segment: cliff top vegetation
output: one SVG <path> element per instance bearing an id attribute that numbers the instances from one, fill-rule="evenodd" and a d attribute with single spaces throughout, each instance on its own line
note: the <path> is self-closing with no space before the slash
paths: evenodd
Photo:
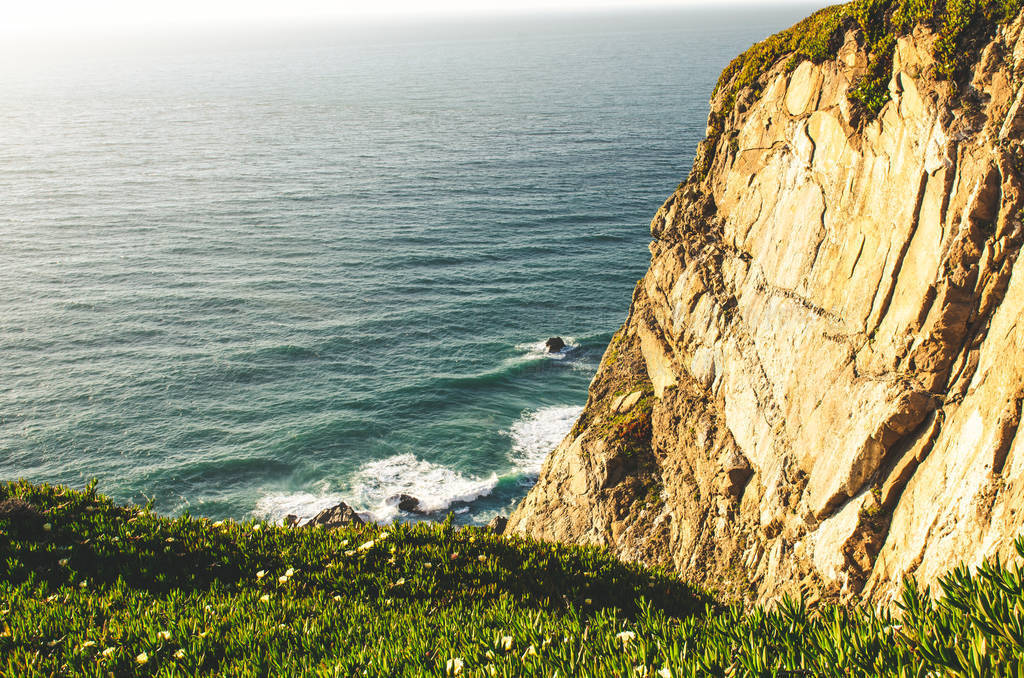
<path id="1" fill-rule="evenodd" d="M 720 76 L 714 92 L 727 91 L 725 108 L 729 108 L 739 90 L 756 86 L 758 77 L 784 56 L 789 55 L 788 68 L 794 68 L 802 59 L 818 63 L 837 56 L 845 32 L 853 28 L 859 28 L 870 56 L 868 72 L 850 92 L 850 98 L 871 114 L 877 113 L 888 99 L 887 81 L 890 76 L 896 40 L 920 25 L 928 27 L 939 36 L 935 46 L 935 77 L 955 81 L 978 55 L 977 44 L 991 36 L 996 27 L 1015 18 L 1022 8 L 1022 0 L 854 0 L 848 3 L 822 9 L 793 26 L 753 46 L 733 60 Z"/>
<path id="2" fill-rule="evenodd" d="M 754 45 L 734 59 L 722 72 L 712 95 L 715 102 L 709 117 L 708 146 L 713 148 L 723 132 L 726 121 L 733 110 L 738 96 L 746 89 L 759 96 L 763 83 L 760 77 L 781 60 L 786 59 L 786 69 L 791 70 L 804 60 L 820 63 L 836 57 L 848 30 L 857 29 L 869 56 L 866 72 L 849 90 L 848 97 L 861 122 L 875 118 L 890 97 L 888 88 L 897 39 L 912 32 L 918 26 L 927 27 L 938 36 L 934 48 L 935 65 L 931 76 L 951 83 L 955 90 L 968 69 L 980 55 L 981 47 L 991 37 L 998 26 L 1010 22 L 1020 13 L 1024 0 L 854 0 L 822 9 L 789 28 Z M 690 178 L 703 179 L 711 166 L 705 156 L 695 164 Z"/>
<path id="3" fill-rule="evenodd" d="M 161 517 L 147 507 L 118 506 L 89 487 L 83 492 L 60 487 L 13 483 L 0 486 L 0 673 L 7 676 L 276 676 L 692 676 L 787 675 L 826 676 L 1017 675 L 1024 665 L 1024 572 L 991 563 L 971 574 L 963 567 L 942 580 L 943 597 L 936 602 L 910 584 L 903 593 L 902 620 L 864 608 L 817 607 L 788 599 L 772 609 L 722 605 L 663 571 L 620 562 L 601 549 L 543 543 L 445 524 L 368 525 L 335 530 L 285 528 L 264 523 Z"/>

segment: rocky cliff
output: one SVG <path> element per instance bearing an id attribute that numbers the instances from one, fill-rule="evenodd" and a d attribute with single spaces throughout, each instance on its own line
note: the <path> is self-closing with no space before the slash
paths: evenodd
<path id="1" fill-rule="evenodd" d="M 586 408 L 570 434 L 547 459 L 538 482 L 510 519 L 510 529 L 547 539 L 605 544 L 625 558 L 670 565 L 691 579 L 737 597 L 765 601 L 795 590 L 831 599 L 862 593 L 883 601 L 910 575 L 929 583 L 954 565 L 1012 551 L 1012 541 L 1024 527 L 1024 436 L 1019 429 L 1024 380 L 1024 263 L 1019 263 L 1024 199 L 1024 35 L 1021 18 L 970 20 L 950 51 L 949 29 L 932 18 L 900 23 L 889 8 L 887 36 L 871 35 L 872 26 L 849 17 L 869 3 L 828 15 L 819 52 L 800 53 L 792 34 L 758 53 L 770 58 L 751 76 L 749 62 L 727 71 L 714 97 L 708 131 L 689 179 L 660 208 L 652 221 L 651 266 L 635 290 L 627 321 L 613 338 L 591 387 Z M 874 77 L 879 91 L 864 97 Z"/>

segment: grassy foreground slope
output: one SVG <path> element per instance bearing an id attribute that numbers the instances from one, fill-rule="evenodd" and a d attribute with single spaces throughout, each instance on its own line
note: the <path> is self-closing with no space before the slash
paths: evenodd
<path id="1" fill-rule="evenodd" d="M 282 528 L 261 523 L 161 517 L 142 507 L 120 507 L 93 491 L 14 483 L 0 486 L 0 673 L 7 676 L 194 676 L 732 676 L 751 675 L 840 676 L 1024 675 L 1024 584 L 1021 570 L 990 563 L 972 575 L 961 568 L 942 581 L 944 596 L 935 602 L 911 585 L 904 592 L 902 619 L 860 608 L 824 607 L 812 610 L 791 600 L 770 610 L 723 606 L 667 573 L 620 562 L 599 549 L 547 544 L 444 525 L 373 525 L 333 531 Z"/>

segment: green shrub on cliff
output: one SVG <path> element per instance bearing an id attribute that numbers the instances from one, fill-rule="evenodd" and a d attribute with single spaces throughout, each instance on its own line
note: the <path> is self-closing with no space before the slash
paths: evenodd
<path id="1" fill-rule="evenodd" d="M 7 676 L 649 676 L 1018 676 L 1024 669 L 1024 576 L 1019 569 L 990 563 L 972 574 L 961 568 L 942 580 L 943 597 L 936 602 L 912 585 L 904 590 L 902 620 L 864 608 L 822 607 L 813 610 L 791 599 L 771 609 L 718 605 L 665 572 L 624 564 L 599 549 L 548 544 L 445 525 L 371 525 L 331 531 L 283 528 L 260 523 L 160 517 L 143 507 L 119 507 L 90 488 L 84 492 L 20 483 L 0 486 L 0 674 Z"/>

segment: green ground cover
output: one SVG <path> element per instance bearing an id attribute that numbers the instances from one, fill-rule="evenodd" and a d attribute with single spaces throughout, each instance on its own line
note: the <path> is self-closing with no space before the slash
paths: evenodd
<path id="1" fill-rule="evenodd" d="M 960 568 L 942 581 L 943 596 L 937 602 L 911 585 L 904 592 L 900 619 L 860 607 L 809 607 L 792 600 L 770 609 L 722 605 L 666 572 L 623 563 L 600 549 L 548 544 L 445 525 L 371 525 L 334 531 L 283 528 L 262 523 L 162 517 L 143 507 L 120 507 L 95 492 L 18 483 L 0 486 L 0 671 L 5 676 L 446 676 L 852 676 L 1024 675 L 1024 576 L 1019 568 L 990 563 L 972 575 Z"/>

